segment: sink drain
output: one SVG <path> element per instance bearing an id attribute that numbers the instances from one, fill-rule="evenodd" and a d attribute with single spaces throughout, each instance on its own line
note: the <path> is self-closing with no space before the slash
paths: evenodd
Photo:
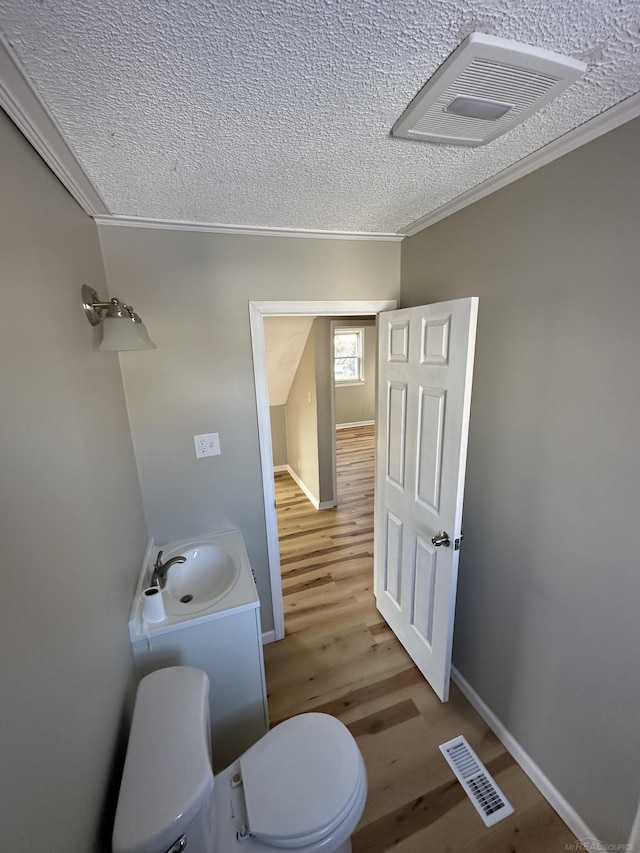
<path id="1" fill-rule="evenodd" d="M 180 598 L 180 602 L 185 604 L 190 603 L 193 599 L 193 595 L 189 594 L 186 594 Z"/>

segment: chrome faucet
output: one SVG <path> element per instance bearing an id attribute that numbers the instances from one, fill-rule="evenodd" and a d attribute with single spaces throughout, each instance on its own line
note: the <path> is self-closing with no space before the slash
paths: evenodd
<path id="1" fill-rule="evenodd" d="M 151 587 L 156 585 L 161 589 L 165 588 L 167 574 L 170 567 L 177 563 L 182 563 L 186 562 L 186 557 L 181 555 L 172 558 L 163 563 L 162 563 L 161 559 L 163 551 L 159 551 L 156 560 L 151 578 Z"/>

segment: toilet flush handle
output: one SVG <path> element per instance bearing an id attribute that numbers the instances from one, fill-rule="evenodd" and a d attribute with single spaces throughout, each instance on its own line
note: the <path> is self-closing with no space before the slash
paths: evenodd
<path id="1" fill-rule="evenodd" d="M 186 848 L 187 840 L 186 835 L 182 835 L 179 839 L 176 840 L 173 844 L 165 853 L 182 853 Z"/>

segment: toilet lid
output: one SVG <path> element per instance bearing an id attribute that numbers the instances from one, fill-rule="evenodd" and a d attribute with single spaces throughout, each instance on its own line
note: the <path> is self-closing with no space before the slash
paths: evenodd
<path id="1" fill-rule="evenodd" d="M 354 738 L 341 722 L 327 714 L 311 713 L 296 716 L 278 725 L 247 751 L 240 759 L 241 771 L 250 832 L 253 836 L 270 845 L 294 846 L 294 842 L 311 843 L 332 831 L 343 819 L 357 794 L 362 774 L 362 759 Z"/>

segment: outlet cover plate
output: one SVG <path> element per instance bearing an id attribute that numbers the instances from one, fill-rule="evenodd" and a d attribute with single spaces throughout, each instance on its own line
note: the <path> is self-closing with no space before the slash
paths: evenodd
<path id="1" fill-rule="evenodd" d="M 219 434 L 217 433 L 213 433 L 209 434 L 203 434 L 194 436 L 194 440 L 195 454 L 197 458 L 201 458 L 220 455 L 221 451 L 220 449 Z"/>

